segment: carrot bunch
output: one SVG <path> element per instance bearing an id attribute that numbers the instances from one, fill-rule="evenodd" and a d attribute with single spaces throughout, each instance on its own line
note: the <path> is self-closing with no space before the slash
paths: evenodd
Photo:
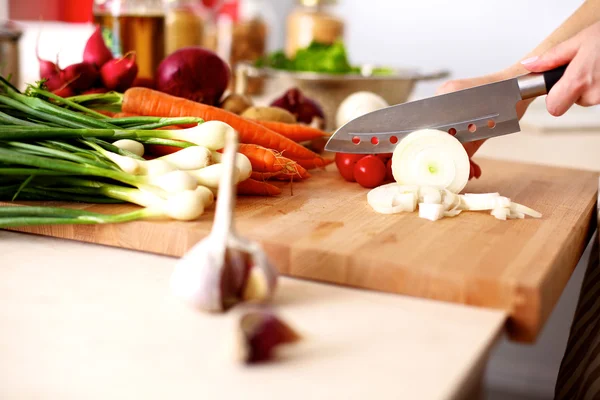
<path id="1" fill-rule="evenodd" d="M 251 120 L 217 107 L 192 101 L 147 88 L 136 87 L 128 90 L 124 93 L 121 112 L 115 117 L 136 115 L 140 116 L 173 117 L 198 117 L 208 121 L 217 120 L 227 123 L 238 132 L 240 144 L 239 151 L 251 161 L 253 172 L 251 178 L 238 185 L 238 194 L 270 196 L 279 194 L 282 190 L 266 181 L 270 180 L 289 181 L 306 179 L 310 177 L 308 170 L 322 168 L 333 162 L 324 158 L 300 143 L 326 138 L 326 132 L 305 125 Z M 151 146 L 150 152 L 162 154 L 178 151 L 180 148 L 163 146 Z"/>

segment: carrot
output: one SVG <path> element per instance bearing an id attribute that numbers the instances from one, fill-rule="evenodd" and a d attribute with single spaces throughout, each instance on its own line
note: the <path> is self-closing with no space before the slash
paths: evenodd
<path id="1" fill-rule="evenodd" d="M 308 126 L 309 125 L 287 123 L 270 121 L 254 121 L 259 124 L 280 134 L 295 142 L 299 142 L 308 141 L 326 136 L 326 133 L 318 129 Z"/>
<path id="2" fill-rule="evenodd" d="M 239 143 L 252 143 L 276 150 L 290 158 L 312 159 L 315 165 L 321 166 L 323 161 L 320 156 L 295 142 L 263 126 L 223 109 L 189 100 L 146 88 L 136 87 L 127 90 L 124 94 L 122 105 L 122 111 L 150 116 L 174 117 L 193 116 L 201 118 L 206 121 L 217 120 L 227 123 L 239 133 Z"/>
<path id="3" fill-rule="evenodd" d="M 306 179 L 310 177 L 310 174 L 307 172 L 305 175 L 301 176 L 298 174 L 286 172 L 252 172 L 251 178 L 256 180 L 263 181 L 271 179 L 286 181 L 289 181 L 293 179 L 301 180 L 302 179 Z"/>
<path id="4" fill-rule="evenodd" d="M 296 174 L 301 177 L 305 177 L 308 173 L 305 168 L 304 168 L 294 161 L 280 155 L 275 151 L 258 145 L 248 144 L 240 144 L 238 150 L 240 153 L 245 155 L 249 159 L 252 166 L 252 170 L 255 172 L 280 173 Z"/>
<path id="5" fill-rule="evenodd" d="M 299 165 L 308 170 L 318 168 L 323 168 L 328 165 L 334 162 L 334 160 L 332 159 L 321 159 L 322 161 L 317 164 L 318 163 L 315 163 L 314 159 L 294 159 L 295 162 Z"/>
<path id="6" fill-rule="evenodd" d="M 119 112 L 113 115 L 114 118 L 120 118 L 131 117 L 140 116 L 140 115 L 132 113 L 125 112 L 121 111 L 123 112 Z"/>
<path id="7" fill-rule="evenodd" d="M 281 194 L 281 190 L 277 187 L 268 183 L 259 181 L 249 178 L 237 184 L 237 194 L 240 195 L 268 196 L 275 196 Z"/>
<path id="8" fill-rule="evenodd" d="M 109 117 L 114 117 L 115 113 L 111 111 L 99 109 L 94 111 Z"/>

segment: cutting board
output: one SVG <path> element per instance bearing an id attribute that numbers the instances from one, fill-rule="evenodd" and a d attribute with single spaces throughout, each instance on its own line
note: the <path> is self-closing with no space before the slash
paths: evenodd
<path id="1" fill-rule="evenodd" d="M 261 243 L 276 266 L 285 275 L 386 292 L 505 310 L 511 315 L 508 330 L 511 339 L 528 343 L 535 340 L 580 258 L 596 225 L 595 215 L 599 180 L 597 173 L 484 159 L 479 161 L 483 171 L 482 177 L 469 183 L 467 192 L 498 192 L 543 213 L 543 218 L 502 221 L 496 219 L 487 212 L 465 212 L 457 217 L 433 222 L 418 218 L 417 213 L 389 215 L 374 214 L 366 202 L 367 190 L 343 180 L 331 165 L 326 171 L 316 171 L 308 181 L 294 184 L 292 196 L 287 185 L 278 198 L 242 197 L 237 201 L 236 222 L 240 233 Z M 180 257 L 209 232 L 214 214 L 211 209 L 198 222 L 146 221 L 109 225 L 30 227 L 14 230 Z M 108 213 L 131 211 L 134 207 L 125 205 L 81 205 L 77 208 Z M 123 260 L 123 268 L 127 268 L 127 260 Z"/>

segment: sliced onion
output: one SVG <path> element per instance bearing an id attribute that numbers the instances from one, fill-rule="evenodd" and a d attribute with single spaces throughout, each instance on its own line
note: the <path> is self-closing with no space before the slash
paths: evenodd
<path id="1" fill-rule="evenodd" d="M 431 221 L 436 221 L 444 217 L 444 209 L 443 205 L 439 204 L 435 204 L 419 203 L 419 217 L 422 218 L 427 219 Z"/>
<path id="2" fill-rule="evenodd" d="M 471 196 L 461 196 L 462 204 L 460 209 L 474 211 L 492 210 L 496 208 L 509 207 L 511 203 L 510 199 L 502 196 L 497 196 L 493 195 Z"/>
<path id="3" fill-rule="evenodd" d="M 461 210 L 454 210 L 450 211 L 445 211 L 444 213 L 444 217 L 454 217 L 458 215 L 463 211 Z"/>
<path id="4" fill-rule="evenodd" d="M 442 194 L 439 188 L 432 187 L 428 186 L 424 186 L 419 189 L 419 203 L 438 204 L 442 204 Z"/>
<path id="5" fill-rule="evenodd" d="M 520 204 L 512 202 L 510 205 L 511 212 L 517 213 L 521 213 L 527 215 L 528 215 L 534 218 L 541 218 L 542 214 L 530 208 Z"/>
<path id="6" fill-rule="evenodd" d="M 505 220 L 506 220 L 508 216 L 510 213 L 510 209 L 505 207 L 497 207 L 499 208 L 495 208 L 491 211 L 491 215 L 498 219 Z"/>
<path id="7" fill-rule="evenodd" d="M 470 167 L 469 157 L 464 147 L 456 138 L 443 131 L 432 129 L 424 129 L 412 132 L 400 141 L 394 150 L 392 158 L 392 173 L 396 182 L 402 185 L 432 186 L 442 189 L 446 189 L 455 193 L 462 191 L 468 182 Z"/>
<path id="8" fill-rule="evenodd" d="M 417 186 L 405 186 L 394 183 L 383 185 L 373 189 L 368 192 L 367 197 L 368 204 L 372 206 L 375 205 L 382 207 L 392 207 L 396 196 L 411 193 L 415 194 L 415 199 L 419 189 Z M 400 202 L 404 200 L 396 200 Z"/>

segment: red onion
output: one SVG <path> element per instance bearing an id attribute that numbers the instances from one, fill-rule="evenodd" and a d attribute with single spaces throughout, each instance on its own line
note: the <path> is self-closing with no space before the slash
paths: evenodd
<path id="1" fill-rule="evenodd" d="M 42 59 L 39 55 L 39 35 L 38 37 L 35 50 L 37 59 L 39 63 L 39 72 L 40 78 L 46 80 L 45 84 L 47 88 L 51 91 L 56 90 L 60 88 L 64 85 L 63 80 L 61 75 L 61 71 L 58 65 L 58 56 L 56 62 L 51 61 Z"/>
<path id="2" fill-rule="evenodd" d="M 72 88 L 67 85 L 64 86 L 58 89 L 51 91 L 54 92 L 52 93 L 64 98 L 73 96 L 76 94 L 75 93 Z"/>
<path id="3" fill-rule="evenodd" d="M 76 92 L 86 90 L 92 88 L 98 81 L 99 73 L 96 67 L 92 64 L 84 62 L 70 65 L 63 70 L 62 75 L 63 81 L 68 85 Z"/>
<path id="4" fill-rule="evenodd" d="M 136 61 L 136 57 L 134 52 L 130 52 L 119 59 L 113 59 L 104 64 L 101 69 L 100 72 L 103 84 L 107 89 L 122 92 L 130 88 L 137 76 L 138 68 Z"/>
<path id="5" fill-rule="evenodd" d="M 293 114 L 296 118 L 298 122 L 306 124 L 313 124 L 316 117 L 319 121 L 316 125 L 322 129 L 324 128 L 326 122 L 324 113 L 321 106 L 315 101 L 304 96 L 298 88 L 291 88 L 283 96 L 275 100 L 271 104 L 271 106 L 283 108 Z"/>
<path id="6" fill-rule="evenodd" d="M 228 65 L 215 53 L 201 47 L 186 47 L 172 53 L 161 62 L 157 70 L 157 77 L 156 82 L 158 90 L 176 96 L 211 105 L 217 105 L 228 86 L 231 76 L 231 71 Z"/>
<path id="7" fill-rule="evenodd" d="M 104 88 L 92 88 L 82 92 L 82 94 L 86 95 L 89 94 L 98 94 L 107 93 L 108 91 L 108 89 Z"/>
<path id="8" fill-rule="evenodd" d="M 97 26 L 95 30 L 88 40 L 84 49 L 83 57 L 83 61 L 87 63 L 95 65 L 98 68 L 102 67 L 105 63 L 113 59 L 113 55 L 107 46 L 102 36 L 100 26 Z"/>

